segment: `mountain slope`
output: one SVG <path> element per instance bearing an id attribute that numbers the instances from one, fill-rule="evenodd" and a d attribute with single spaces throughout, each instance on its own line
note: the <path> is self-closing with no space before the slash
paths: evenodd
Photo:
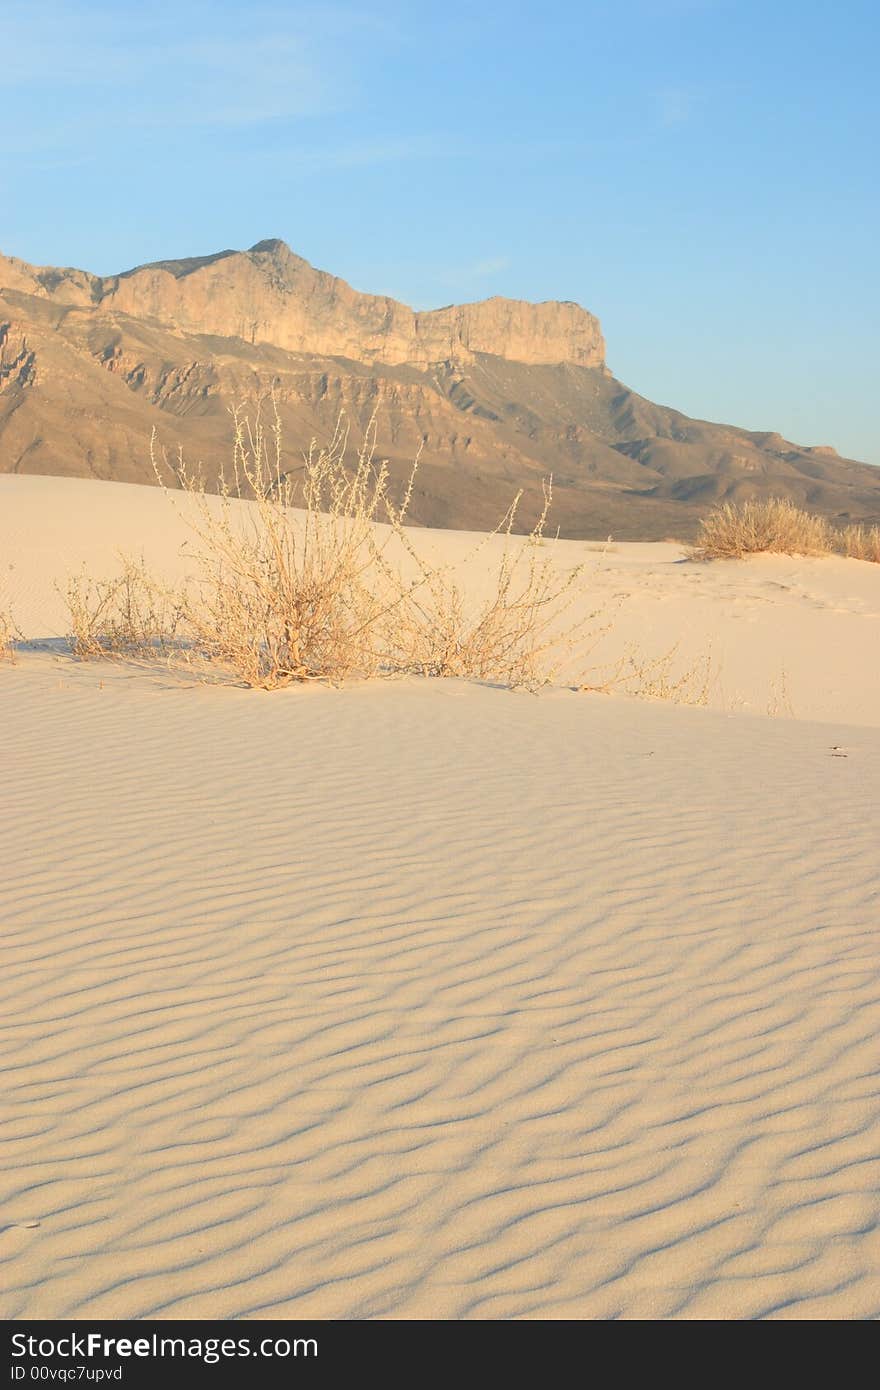
<path id="1" fill-rule="evenodd" d="M 159 263 L 105 279 L 76 270 L 38 268 L 0 256 L 0 470 L 150 482 L 149 434 L 215 473 L 230 453 L 229 406 L 275 393 L 293 468 L 312 438 L 327 438 L 343 412 L 357 437 L 375 414 L 379 451 L 401 475 L 422 450 L 412 517 L 428 525 L 482 528 L 495 523 L 516 490 L 525 489 L 523 522 L 535 514 L 542 477 L 554 474 L 554 519 L 567 536 L 655 537 L 691 534 L 698 516 L 716 499 L 780 494 L 840 520 L 880 520 L 880 470 L 765 434 L 694 420 L 643 399 L 609 374 L 599 321 L 574 303 L 527 304 L 498 298 L 419 314 L 391 299 L 360 294 L 272 241 L 241 252 Z"/>

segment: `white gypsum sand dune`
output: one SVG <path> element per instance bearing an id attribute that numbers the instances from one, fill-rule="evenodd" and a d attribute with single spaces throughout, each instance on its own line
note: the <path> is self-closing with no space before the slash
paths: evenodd
<path id="1" fill-rule="evenodd" d="M 693 669 L 692 693 L 702 692 L 704 670 L 711 668 L 706 702 L 717 709 L 880 726 L 880 565 L 833 556 L 811 558 L 762 555 L 743 561 L 690 562 L 680 545 L 669 543 L 591 543 L 547 541 L 546 552 L 563 573 L 580 564 L 585 566 L 579 601 L 566 616 L 567 623 L 597 611 L 584 630 L 597 636 L 585 644 L 582 661 L 589 684 L 606 683 L 630 648 L 648 663 L 672 654 L 667 668 L 671 680 Z M 198 541 L 184 519 L 193 512 L 185 497 L 135 485 L 71 479 L 0 475 L 0 611 L 8 603 L 19 626 L 29 638 L 58 638 L 68 630 L 63 593 L 68 576 L 85 568 L 98 579 L 119 571 L 120 555 L 143 556 L 151 570 L 173 582 L 191 571 Z M 479 538 L 469 533 L 419 530 L 412 533 L 420 550 L 431 560 L 458 565 L 467 585 L 478 590 L 490 561 L 504 545 L 501 536 L 474 554 Z M 572 679 L 581 673 L 576 661 L 568 668 Z"/>
<path id="2" fill-rule="evenodd" d="M 880 1044 L 876 795 L 880 747 L 873 649 L 880 567 L 835 560 L 680 566 L 674 546 L 590 552 L 596 588 L 633 594 L 614 622 L 695 653 L 710 633 L 745 702 L 762 711 L 778 663 L 814 676 L 793 692 L 794 720 L 557 690 L 533 697 L 460 682 L 409 681 L 264 693 L 184 683 L 172 672 L 73 662 L 50 650 L 28 650 L 0 672 L 4 831 L 0 844 L 5 1145 L 0 1226 L 0 1313 L 14 1317 L 877 1317 L 880 1313 Z M 159 493 L 116 485 L 12 478 L 0 480 L 0 558 L 19 624 L 30 638 L 64 630 L 51 581 L 84 559 L 100 574 L 119 546 L 173 568 L 180 540 Z M 433 534 L 426 542 L 451 551 L 467 539 Z"/>

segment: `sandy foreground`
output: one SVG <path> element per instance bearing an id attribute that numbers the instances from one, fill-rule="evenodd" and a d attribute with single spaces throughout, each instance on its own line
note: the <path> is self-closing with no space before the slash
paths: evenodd
<path id="1" fill-rule="evenodd" d="M 0 477 L 0 579 L 26 637 L 47 642 L 0 669 L 3 1153 L 0 1177 L 0 1313 L 8 1317 L 875 1318 L 880 1315 L 880 850 L 875 803 L 880 770 L 880 567 L 839 559 L 690 565 L 674 545 L 562 546 L 560 564 L 589 559 L 590 596 L 615 606 L 598 662 L 635 643 L 653 655 L 677 643 L 685 664 L 711 648 L 715 671 L 707 709 L 557 689 L 534 697 L 462 682 L 403 681 L 266 694 L 195 684 L 167 671 L 75 663 L 50 645 L 65 623 L 54 583 L 82 562 L 107 573 L 119 548 L 179 573 L 184 531 L 157 490 L 71 480 Z M 464 554 L 472 538 L 432 534 L 429 544 Z"/>

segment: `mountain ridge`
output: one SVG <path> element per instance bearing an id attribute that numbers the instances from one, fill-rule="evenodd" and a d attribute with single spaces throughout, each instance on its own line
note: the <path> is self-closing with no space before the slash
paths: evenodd
<path id="1" fill-rule="evenodd" d="M 841 458 L 826 445 L 798 446 L 773 433 L 696 420 L 645 399 L 610 374 L 600 322 L 571 301 L 536 304 L 498 298 L 418 312 L 385 296 L 364 295 L 305 261 L 275 238 L 249 249 L 154 263 L 104 278 L 73 268 L 38 267 L 0 255 L 0 471 L 68 474 L 153 483 L 147 443 L 154 428 L 162 444 L 201 461 L 210 480 L 230 454 L 229 406 L 275 394 L 292 467 L 313 438 L 327 439 L 343 413 L 357 436 L 376 417 L 378 452 L 401 478 L 421 454 L 412 518 L 422 524 L 478 529 L 494 525 L 516 491 L 524 490 L 522 524 L 526 526 L 540 504 L 542 478 L 554 474 L 554 521 L 567 536 L 649 539 L 692 535 L 700 515 L 715 502 L 780 494 L 840 522 L 880 521 L 880 468 Z"/>
<path id="2" fill-rule="evenodd" d="M 31 267 L 18 261 L 15 287 L 63 303 L 99 305 L 186 331 L 238 337 L 253 344 L 266 342 L 289 351 L 308 351 L 396 365 L 427 365 L 450 358 L 468 359 L 475 350 L 530 363 L 552 363 L 570 360 L 585 366 L 603 366 L 605 349 L 598 320 L 574 302 L 547 301 L 537 304 L 500 297 L 419 312 L 388 296 L 367 295 L 353 289 L 345 280 L 313 267 L 279 239 L 267 239 L 244 251 L 224 251 L 205 256 L 153 262 L 105 278 L 81 271 Z M 0 257 L 0 285 L 4 276 Z"/>

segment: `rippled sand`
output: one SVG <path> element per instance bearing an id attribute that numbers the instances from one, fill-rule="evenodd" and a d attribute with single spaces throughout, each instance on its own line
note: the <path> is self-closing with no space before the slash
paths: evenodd
<path id="1" fill-rule="evenodd" d="M 794 721 L 565 692 L 532 697 L 461 683 L 411 682 L 269 695 L 181 684 L 163 673 L 78 664 L 39 651 L 0 671 L 0 754 L 3 782 L 0 888 L 4 1151 L 0 1176 L 0 1312 L 8 1317 L 874 1318 L 880 1315 L 880 867 L 876 815 L 880 728 Z"/>

